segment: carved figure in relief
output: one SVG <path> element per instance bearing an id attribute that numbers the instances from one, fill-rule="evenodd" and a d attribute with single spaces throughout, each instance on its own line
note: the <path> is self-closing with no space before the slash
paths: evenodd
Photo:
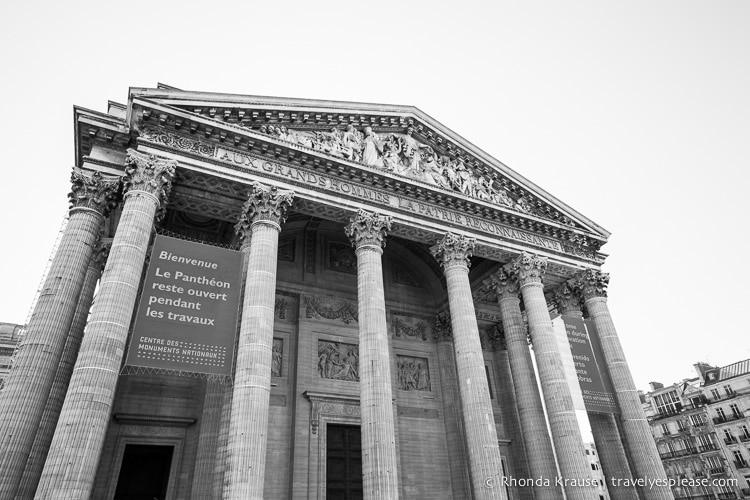
<path id="1" fill-rule="evenodd" d="M 342 137 L 343 151 L 347 158 L 357 161 L 360 161 L 362 156 L 362 135 L 356 130 L 354 126 L 350 124 L 346 127 L 346 131 L 344 132 Z"/>
<path id="2" fill-rule="evenodd" d="M 318 369 L 320 378 L 325 378 L 338 380 L 355 381 L 359 381 L 358 366 L 359 359 L 357 347 L 353 345 L 320 341 L 318 351 Z"/>
<path id="3" fill-rule="evenodd" d="M 421 391 L 427 391 L 431 390 L 430 385 L 429 371 L 427 367 L 427 360 L 420 358 L 416 358 L 404 356 L 397 356 L 399 389 L 408 391 L 412 390 Z"/>
<path id="4" fill-rule="evenodd" d="M 282 369 L 282 350 L 281 341 L 277 342 L 277 339 L 274 339 L 272 350 L 272 354 L 271 377 L 281 377 Z"/>
<path id="5" fill-rule="evenodd" d="M 371 127 L 365 127 L 362 154 L 362 160 L 366 165 L 384 168 L 384 164 L 381 156 L 383 152 L 383 146 L 379 136 L 373 132 Z"/>
<path id="6" fill-rule="evenodd" d="M 298 132 L 289 130 L 283 125 L 266 124 L 259 127 L 259 132 L 273 137 L 320 151 L 330 155 L 364 163 L 369 166 L 380 168 L 443 188 L 459 192 L 467 196 L 510 207 L 522 212 L 532 214 L 537 212 L 528 196 L 521 196 L 515 202 L 503 187 L 495 185 L 493 180 L 475 173 L 460 159 L 454 159 L 448 156 L 438 156 L 431 146 L 420 143 L 414 136 L 414 127 L 408 127 L 404 135 L 392 133 L 380 135 L 376 133 L 367 125 L 361 133 L 350 123 L 344 132 L 333 126 L 329 132 Z M 566 224 L 571 224 L 570 220 L 564 217 L 553 217 Z"/>

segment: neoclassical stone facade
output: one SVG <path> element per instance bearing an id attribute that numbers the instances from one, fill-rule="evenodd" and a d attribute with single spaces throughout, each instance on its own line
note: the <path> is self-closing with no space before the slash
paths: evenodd
<path id="1" fill-rule="evenodd" d="M 613 499 L 672 499 L 667 485 L 634 486 L 638 479 L 661 481 L 665 476 L 606 304 L 607 275 L 601 272 L 608 232 L 414 107 L 187 92 L 161 86 L 131 89 L 126 105 L 111 103 L 107 114 L 75 108 L 77 161 L 72 176 L 70 220 L 0 397 L 0 499 L 65 498 L 253 499 L 396 498 L 597 499 L 576 413 L 550 314 L 584 315 L 595 324 L 602 346 L 602 365 L 612 381 L 619 414 L 588 414 L 606 476 L 630 481 L 609 491 Z M 231 376 L 195 376 L 166 369 L 132 367 L 125 363 L 153 242 L 157 234 L 242 252 L 236 271 L 242 285 Z"/>

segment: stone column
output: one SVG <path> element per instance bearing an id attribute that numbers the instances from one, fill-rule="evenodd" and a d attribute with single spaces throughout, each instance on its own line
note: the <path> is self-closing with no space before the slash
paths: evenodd
<path id="1" fill-rule="evenodd" d="M 593 480 L 583 444 L 582 437 L 558 346 L 553 331 L 551 320 L 543 290 L 542 277 L 546 269 L 547 259 L 524 253 L 510 264 L 509 269 L 518 281 L 526 310 L 533 347 L 552 436 L 562 480 L 566 482 L 563 487 L 568 500 L 588 500 L 597 498 L 596 489 L 590 484 Z"/>
<path id="2" fill-rule="evenodd" d="M 502 480 L 502 466 L 488 384 L 468 273 L 469 259 L 476 241 L 448 233 L 430 250 L 443 268 L 446 279 L 454 343 L 454 347 L 462 412 L 466 436 L 472 488 L 476 499 L 507 499 Z"/>
<path id="3" fill-rule="evenodd" d="M 229 468 L 229 453 L 228 449 L 233 393 L 233 386 L 224 386 L 223 393 L 220 424 L 216 454 L 213 483 L 213 498 L 218 499 L 225 498 L 228 494 L 230 476 L 227 472 Z M 245 294 L 245 286 L 247 279 L 251 234 L 246 224 L 239 228 L 242 257 L 242 266 L 240 303 L 243 303 Z M 241 324 L 238 324 L 235 341 L 235 353 L 233 362 L 232 381 L 234 377 L 237 363 L 237 349 Z"/>
<path id="4" fill-rule="evenodd" d="M 99 172 L 91 173 L 74 170 L 71 178 L 72 190 L 69 196 L 71 206 L 69 220 L 51 265 L 44 285 L 20 345 L 4 388 L 0 395 L 0 475 L 0 499 L 14 499 L 49 396 L 82 289 L 94 246 L 98 238 L 103 220 L 116 203 L 120 185 L 119 178 L 104 178 Z"/>
<path id="5" fill-rule="evenodd" d="M 638 496 L 633 483 L 633 478 L 614 415 L 602 413 L 588 412 L 588 418 L 605 478 L 608 482 L 607 488 L 612 500 L 638 500 Z M 555 291 L 553 297 L 558 312 L 564 316 L 571 316 L 582 317 L 581 305 L 579 295 L 575 293 L 568 282 L 561 284 Z M 629 482 L 630 486 L 622 486 L 622 483 L 611 483 L 610 478 L 622 479 Z"/>
<path id="6" fill-rule="evenodd" d="M 471 498 L 471 490 L 465 440 L 465 434 L 462 421 L 460 399 L 454 353 L 450 315 L 446 312 L 442 312 L 437 316 L 433 332 L 437 346 L 441 392 L 443 403 L 443 417 L 450 468 L 452 491 L 453 498 Z"/>
<path id="7" fill-rule="evenodd" d="M 360 210 L 344 229 L 356 250 L 358 275 L 359 353 L 360 399 L 361 414 L 363 483 L 364 499 L 383 500 L 398 499 L 399 493 L 389 349 L 387 333 L 382 258 L 386 235 L 391 226 L 391 217 L 372 214 Z"/>
<path id="8" fill-rule="evenodd" d="M 214 484 L 215 468 L 221 423 L 225 389 L 223 381 L 215 378 L 208 378 L 205 382 L 205 387 L 203 401 L 203 406 L 200 419 L 200 428 L 194 470 L 192 480 L 191 498 L 207 499 L 220 498 L 214 496 Z"/>
<path id="9" fill-rule="evenodd" d="M 497 388 L 496 392 L 501 408 L 501 412 L 507 436 L 511 442 L 509 447 L 510 455 L 510 464 L 506 462 L 506 472 L 520 478 L 527 478 L 532 477 L 528 466 L 529 461 L 523 440 L 523 434 L 520 417 L 517 411 L 517 401 L 512 381 L 513 379 L 505 338 L 500 325 L 496 324 L 491 327 L 488 332 L 489 339 L 493 349 L 497 369 L 501 379 L 507 383 Z M 510 488 L 515 491 L 520 500 L 535 500 L 534 492 L 532 487 L 520 487 Z"/>
<path id="10" fill-rule="evenodd" d="M 153 229 L 154 219 L 160 206 L 167 198 L 174 175 L 176 162 L 146 155 L 130 149 L 127 155 L 124 180 L 125 198 L 123 209 L 84 336 L 35 498 L 39 499 L 64 498 L 68 500 L 89 498 L 109 421 L 118 378 L 148 246 Z"/>
<path id="11" fill-rule="evenodd" d="M 251 194 L 244 206 L 236 229 L 243 241 L 250 235 L 248 263 L 234 382 L 229 437 L 229 476 L 228 499 L 237 500 L 259 500 L 263 498 L 267 432 L 271 381 L 271 370 L 278 244 L 279 233 L 294 196 L 294 192 L 281 190 L 255 182 L 252 186 Z"/>
<path id="12" fill-rule="evenodd" d="M 500 269 L 489 278 L 485 283 L 489 289 L 495 292 L 500 312 L 504 332 L 516 401 L 531 478 L 547 478 L 550 482 L 549 487 L 542 484 L 533 487 L 536 500 L 558 500 L 561 496 L 561 489 L 555 482 L 558 475 L 556 464 L 535 372 L 531 357 L 528 340 L 520 306 L 518 282 L 507 269 Z"/>
<path id="13" fill-rule="evenodd" d="M 110 244 L 98 242 L 96 246 L 88 267 L 78 303 L 57 371 L 31 452 L 28 458 L 16 499 L 23 500 L 33 499 L 54 433 L 74 366 L 79 350 L 97 282 L 100 277 L 110 249 Z"/>
<path id="14" fill-rule="evenodd" d="M 663 481 L 667 478 L 654 440 L 644 412 L 612 319 L 607 306 L 607 294 L 606 290 L 609 280 L 609 275 L 596 270 L 589 269 L 579 273 L 574 279 L 574 286 L 582 296 L 589 318 L 594 322 L 608 372 L 610 377 L 621 414 L 621 421 L 632 466 L 637 477 Z M 640 491 L 644 499 L 651 500 L 674 499 L 673 494 L 668 486 L 644 488 Z"/>

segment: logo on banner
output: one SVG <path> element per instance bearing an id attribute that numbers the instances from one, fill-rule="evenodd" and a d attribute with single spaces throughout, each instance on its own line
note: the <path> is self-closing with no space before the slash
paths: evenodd
<path id="1" fill-rule="evenodd" d="M 132 366 L 221 375 L 231 375 L 239 303 L 242 257 L 240 252 L 225 249 L 164 236 L 156 236 L 131 339 L 126 364 Z"/>
<path id="2" fill-rule="evenodd" d="M 604 370 L 603 360 L 598 344 L 598 338 L 593 323 L 580 317 L 562 315 L 577 376 L 585 405 L 587 411 L 602 413 L 619 413 L 609 378 Z"/>

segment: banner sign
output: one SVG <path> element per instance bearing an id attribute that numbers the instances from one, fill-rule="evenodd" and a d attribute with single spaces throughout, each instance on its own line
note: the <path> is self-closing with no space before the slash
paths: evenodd
<path id="1" fill-rule="evenodd" d="M 239 252 L 164 236 L 156 235 L 126 361 L 126 365 L 208 374 L 231 375 L 241 283 L 242 256 Z"/>
<path id="2" fill-rule="evenodd" d="M 601 357 L 601 350 L 591 341 L 598 340 L 593 323 L 580 317 L 563 315 L 563 318 L 577 376 L 585 405 L 587 411 L 602 413 L 619 413 L 614 394 Z"/>

